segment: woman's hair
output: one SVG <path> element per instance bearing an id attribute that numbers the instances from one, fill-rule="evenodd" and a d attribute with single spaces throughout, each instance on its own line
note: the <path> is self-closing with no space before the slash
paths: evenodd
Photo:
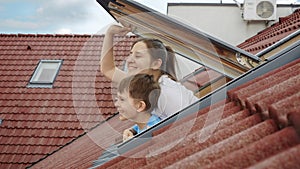
<path id="1" fill-rule="evenodd" d="M 152 57 L 152 61 L 157 59 L 161 59 L 162 61 L 161 69 L 163 72 L 167 72 L 170 76 L 171 75 L 175 80 L 176 78 L 175 61 L 176 63 L 175 53 L 170 46 L 165 46 L 162 41 L 161 41 L 157 39 L 142 38 L 142 39 L 137 40 L 132 46 L 139 42 L 144 42 L 149 50 L 149 53 Z"/>
<path id="2" fill-rule="evenodd" d="M 128 92 L 130 97 L 136 100 L 144 101 L 146 103 L 146 107 L 145 111 L 151 112 L 157 105 L 158 99 L 160 95 L 160 88 L 159 83 L 155 80 L 153 75 L 151 75 L 144 73 L 138 73 L 140 74 L 132 75 L 123 79 L 120 83 L 118 88 L 118 92 L 123 93 L 126 91 Z"/>
<path id="3" fill-rule="evenodd" d="M 177 79 L 168 73 L 162 70 L 158 69 L 148 68 L 150 69 L 145 69 L 140 72 L 141 73 L 145 73 L 149 75 L 151 75 L 155 78 L 153 79 L 158 82 L 159 78 L 163 75 L 166 75 L 173 80 L 176 81 Z"/>

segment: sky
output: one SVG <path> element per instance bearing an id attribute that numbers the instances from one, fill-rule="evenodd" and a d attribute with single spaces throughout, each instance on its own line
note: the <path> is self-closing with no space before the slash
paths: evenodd
<path id="1" fill-rule="evenodd" d="M 103 32 L 108 25 L 115 23 L 114 19 L 94 0 L 0 0 L 0 33 L 11 34 L 21 33 L 28 34 L 94 34 Z M 220 3 L 221 0 L 134 0 L 157 11 L 166 14 L 168 2 L 197 2 Z M 293 3 L 300 0 L 277 0 L 277 3 Z M 222 3 L 234 3 L 233 0 L 222 0 Z M 238 0 L 239 2 L 243 2 L 243 0 Z"/>

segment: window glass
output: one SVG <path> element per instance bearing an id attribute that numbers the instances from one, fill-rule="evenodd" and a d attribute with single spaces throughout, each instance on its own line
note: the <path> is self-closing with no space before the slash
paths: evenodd
<path id="1" fill-rule="evenodd" d="M 39 85 L 51 85 L 50 87 L 52 87 L 52 84 L 53 84 L 58 73 L 60 67 L 62 63 L 62 60 L 41 60 L 38 65 L 34 72 L 29 85 L 33 87 L 35 86 L 33 85 L 37 85 L 41 87 L 43 87 Z"/>
<path id="2" fill-rule="evenodd" d="M 177 60 L 176 71 L 177 79 L 180 80 L 194 72 L 196 70 L 202 67 L 200 64 L 186 58 L 181 56 L 182 55 L 176 55 L 176 62 Z"/>

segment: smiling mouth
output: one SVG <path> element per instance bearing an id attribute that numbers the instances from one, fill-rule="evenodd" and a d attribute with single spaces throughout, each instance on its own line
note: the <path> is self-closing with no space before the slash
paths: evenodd
<path id="1" fill-rule="evenodd" d="M 137 67 L 132 65 L 128 65 L 128 68 L 131 69 L 137 69 Z"/>
<path id="2" fill-rule="evenodd" d="M 136 70 L 138 68 L 134 67 L 128 67 L 129 70 Z"/>

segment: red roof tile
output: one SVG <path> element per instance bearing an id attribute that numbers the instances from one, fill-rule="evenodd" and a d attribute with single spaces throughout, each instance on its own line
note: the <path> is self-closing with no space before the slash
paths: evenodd
<path id="1" fill-rule="evenodd" d="M 223 157 L 215 161 L 211 164 L 202 168 L 207 169 L 214 169 L 220 168 L 225 169 L 240 168 L 244 168 L 256 164 L 256 161 L 260 161 L 261 159 L 265 159 L 283 151 L 300 143 L 300 136 L 296 132 L 294 128 L 289 127 L 270 135 L 242 148 Z"/>
<path id="2" fill-rule="evenodd" d="M 287 150 L 270 157 L 248 168 L 249 169 L 264 169 L 273 168 L 288 169 L 295 168 L 295 169 L 300 167 L 300 162 L 299 164 L 300 156 L 299 152 L 300 154 L 299 148 L 300 150 L 300 145 L 297 145 Z"/>
<path id="3" fill-rule="evenodd" d="M 244 86 L 243 89 L 239 89 L 238 91 L 234 91 L 234 94 L 229 94 L 233 100 L 239 101 L 239 102 L 242 106 L 246 106 L 245 103 L 246 100 L 244 99 L 255 94 L 257 90 L 264 90 L 274 86 L 276 84 L 283 82 L 291 77 L 294 77 L 298 75 L 300 71 L 299 67 L 300 65 L 300 63 L 296 63 L 296 64 L 284 70 L 277 73 L 272 76 L 264 76 L 264 78 L 259 78 L 254 81 L 256 83 L 249 82 L 243 85 Z M 272 81 L 273 83 L 273 84 L 271 83 Z"/>
<path id="4" fill-rule="evenodd" d="M 273 109 L 278 109 L 278 114 L 275 113 L 270 116 L 255 113 L 251 116 L 249 107 L 243 107 L 243 110 L 235 109 L 237 100 L 233 97 L 228 101 L 222 102 L 226 105 L 216 104 L 219 106 L 208 107 L 196 113 L 186 117 L 176 122 L 170 126 L 166 126 L 154 132 L 152 140 L 135 148 L 124 154 L 108 162 L 96 168 L 129 168 L 133 167 L 138 168 L 235 168 L 246 168 L 252 166 L 268 165 L 268 159 L 278 158 L 283 152 L 287 153 L 295 149 L 299 150 L 300 140 L 299 126 L 300 118 L 297 106 L 299 102 L 299 85 L 287 82 L 298 75 L 283 77 L 282 83 L 277 83 L 278 74 L 285 72 L 299 63 L 300 58 L 276 70 L 270 72 L 239 87 L 228 92 L 231 97 L 242 90 L 252 89 L 256 85 L 256 91 L 261 91 L 258 87 L 265 78 L 275 87 L 268 87 L 264 90 L 271 90 L 266 93 L 273 93 L 280 92 L 279 88 L 286 87 L 291 87 L 296 91 L 294 95 L 280 98 L 276 97 L 279 100 L 273 100 L 269 102 L 267 111 Z M 211 125 L 204 126 L 207 115 L 215 116 L 224 109 L 223 117 L 221 121 L 212 121 Z M 205 140 L 200 138 L 201 134 L 208 132 L 216 125 L 217 129 Z M 283 128 L 278 119 L 283 117 L 289 121 L 287 127 Z M 185 137 L 173 133 L 180 133 L 189 126 L 189 131 Z M 298 162 L 292 157 L 288 157 L 292 159 L 290 166 L 299 166 Z M 252 100 L 254 104 L 259 103 L 264 97 L 257 97 L 257 100 Z M 253 96 L 253 94 L 244 97 L 240 102 L 244 102 Z M 252 92 L 258 95 L 265 92 Z M 280 166 L 287 162 L 281 160 Z M 286 108 L 291 109 L 290 111 L 281 110 Z"/>
<path id="5" fill-rule="evenodd" d="M 192 168 L 190 167 L 197 168 L 201 168 L 224 156 L 225 156 L 229 153 L 239 149 L 248 145 L 266 136 L 275 132 L 276 130 L 275 124 L 270 121 L 266 121 L 264 122 L 259 124 L 252 127 L 218 143 L 213 145 L 208 148 L 201 151 L 190 154 L 190 155 L 183 151 L 180 151 L 185 155 L 186 155 L 184 159 L 180 160 L 176 156 L 172 157 L 177 161 L 173 161 L 173 164 L 168 167 L 171 168 L 184 168 L 184 166 L 187 168 Z"/>
<path id="6" fill-rule="evenodd" d="M 9 34 L 0 34 L 0 117 L 2 121 L 0 133 L 0 168 L 25 168 L 44 158 L 81 135 L 88 129 L 94 127 L 114 114 L 116 111 L 112 101 L 110 81 L 101 74 L 99 70 L 98 63 L 103 37 L 98 35 L 93 36 L 89 35 L 73 35 Z M 27 88 L 27 85 L 40 59 L 62 59 L 63 63 L 55 82 L 53 88 Z M 128 37 L 123 39 L 116 37 L 116 40 L 124 40 L 115 46 L 115 50 L 120 54 L 127 52 L 134 38 Z"/>
<path id="7" fill-rule="evenodd" d="M 207 86 L 217 79 L 223 76 L 219 73 L 211 69 L 206 68 L 201 68 L 190 74 L 182 79 L 181 82 L 187 88 L 195 92 L 196 92 L 200 91 L 198 90 Z"/>
<path id="8" fill-rule="evenodd" d="M 275 119 L 281 126 L 285 126 L 290 125 L 288 119 L 289 115 L 293 113 L 299 113 L 300 104 L 299 99 L 300 101 L 300 92 L 299 88 L 297 89 L 295 89 L 295 94 L 291 95 L 279 100 L 280 101 L 274 102 L 268 107 L 269 115 Z"/>
<path id="9" fill-rule="evenodd" d="M 279 19 L 279 22 L 276 23 L 267 28 L 268 29 L 263 30 L 256 35 L 248 39 L 244 42 L 238 45 L 237 47 L 238 47 L 253 54 L 256 54 L 261 51 L 277 42 L 283 38 L 287 36 L 300 29 L 300 9 L 297 9 L 290 15 Z"/>
<path id="10" fill-rule="evenodd" d="M 44 160 L 40 161 L 30 168 L 85 168 L 92 167 L 92 162 L 100 156 L 104 149 L 108 147 L 112 144 L 116 142 L 116 138 L 122 137 L 122 131 L 132 125 L 129 121 L 125 122 L 121 122 L 117 116 L 113 116 L 110 120 L 91 131 L 89 133 L 79 137 L 70 144 L 64 146 L 57 152 L 49 156 Z"/>

